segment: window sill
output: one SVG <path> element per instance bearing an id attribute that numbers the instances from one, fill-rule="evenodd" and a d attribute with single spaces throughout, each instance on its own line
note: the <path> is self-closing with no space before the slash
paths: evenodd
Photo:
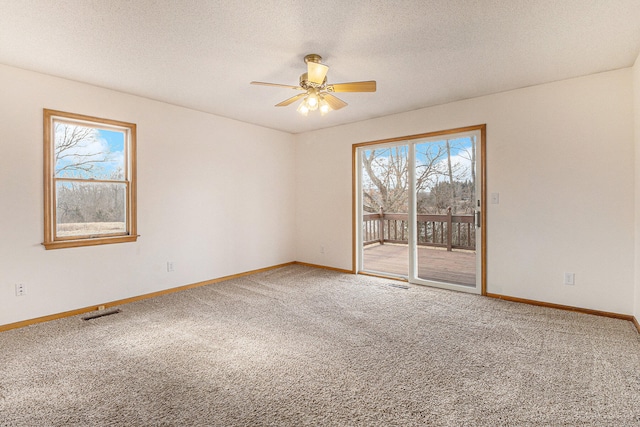
<path id="1" fill-rule="evenodd" d="M 46 250 L 88 246 L 111 244 L 120 243 L 135 242 L 140 235 L 134 235 L 132 236 L 124 236 L 110 237 L 86 239 L 68 240 L 42 243 Z"/>

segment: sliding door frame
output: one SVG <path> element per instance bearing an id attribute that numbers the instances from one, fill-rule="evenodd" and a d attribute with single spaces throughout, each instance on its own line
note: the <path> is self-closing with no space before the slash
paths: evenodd
<path id="1" fill-rule="evenodd" d="M 406 143 L 410 145 L 413 140 L 443 136 L 460 133 L 479 131 L 480 135 L 480 167 L 479 173 L 481 182 L 480 207 L 480 229 L 481 237 L 480 248 L 481 284 L 480 295 L 487 295 L 487 273 L 486 268 L 488 235 L 487 230 L 486 151 L 486 124 L 444 130 L 372 141 L 352 144 L 352 272 L 358 275 L 360 262 L 358 247 L 360 243 L 359 216 L 362 217 L 361 206 L 359 199 L 361 190 L 359 185 L 362 177 L 360 153 L 360 148 L 369 146 L 398 143 Z M 397 279 L 391 276 L 388 278 Z"/>

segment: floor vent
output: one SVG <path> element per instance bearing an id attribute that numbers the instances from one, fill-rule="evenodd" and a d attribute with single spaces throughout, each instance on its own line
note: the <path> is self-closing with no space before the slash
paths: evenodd
<path id="1" fill-rule="evenodd" d="M 388 284 L 388 286 L 396 288 L 405 289 L 409 289 L 409 286 L 397 284 Z"/>
<path id="2" fill-rule="evenodd" d="M 82 320 L 90 320 L 110 315 L 118 313 L 122 312 L 121 311 L 120 309 L 109 309 L 107 310 L 101 310 L 94 312 L 91 313 L 83 317 L 82 316 Z"/>

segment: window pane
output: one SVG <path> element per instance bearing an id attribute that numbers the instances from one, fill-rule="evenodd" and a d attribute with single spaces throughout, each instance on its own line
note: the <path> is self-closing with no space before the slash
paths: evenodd
<path id="1" fill-rule="evenodd" d="M 56 233 L 57 237 L 89 236 L 111 234 L 127 234 L 126 215 L 126 193 L 127 189 L 125 183 L 86 183 L 78 182 L 56 181 Z"/>
<path id="2" fill-rule="evenodd" d="M 106 179 L 123 180 L 125 167 L 125 133 L 120 131 L 114 131 L 76 125 L 63 122 L 55 122 L 55 133 L 54 153 L 55 177 Z"/>
<path id="3" fill-rule="evenodd" d="M 408 179 L 408 146 L 392 146 L 394 147 L 379 148 L 363 151 L 363 166 L 362 181 L 364 201 L 363 206 L 364 211 L 370 213 L 379 213 L 381 208 L 385 213 L 408 213 L 408 195 L 407 191 Z"/>
<path id="4" fill-rule="evenodd" d="M 417 214 L 446 214 L 449 207 L 453 214 L 469 215 L 475 213 L 475 136 L 465 136 L 456 138 L 422 142 L 416 145 L 416 186 Z"/>

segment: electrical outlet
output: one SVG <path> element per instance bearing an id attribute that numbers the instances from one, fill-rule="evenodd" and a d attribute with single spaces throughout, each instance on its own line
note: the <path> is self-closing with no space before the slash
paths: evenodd
<path id="1" fill-rule="evenodd" d="M 320 253 L 323 254 L 325 253 L 325 249 L 324 246 L 320 246 Z"/>
<path id="2" fill-rule="evenodd" d="M 174 270 L 174 262 L 170 261 L 168 262 L 167 263 L 167 272 L 173 272 Z"/>
<path id="3" fill-rule="evenodd" d="M 575 273 L 564 272 L 564 284 L 567 285 L 575 285 Z"/>
<path id="4" fill-rule="evenodd" d="M 16 284 L 15 287 L 15 292 L 16 296 L 22 296 L 26 295 L 26 285 L 22 284 Z"/>

